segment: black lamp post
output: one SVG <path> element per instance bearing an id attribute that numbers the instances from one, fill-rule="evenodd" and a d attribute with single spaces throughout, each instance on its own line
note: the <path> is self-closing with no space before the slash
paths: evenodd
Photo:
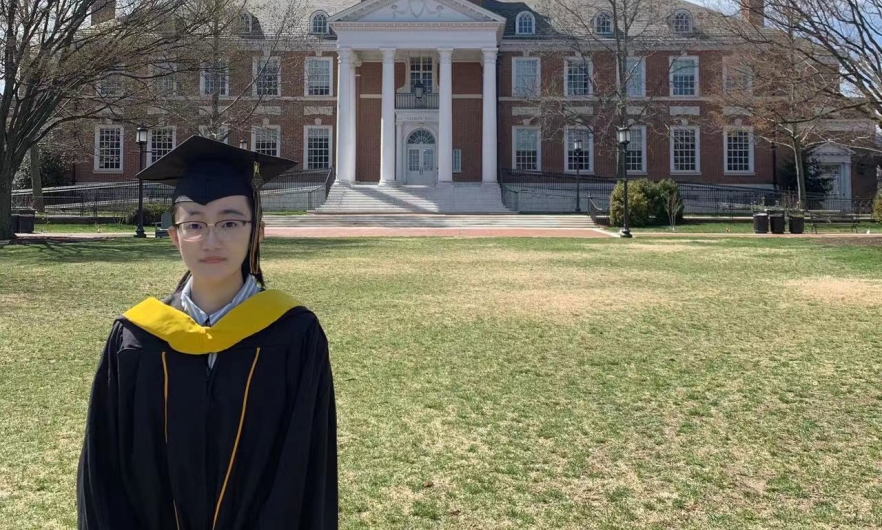
<path id="1" fill-rule="evenodd" d="M 628 181 L 626 167 L 626 157 L 627 147 L 631 139 L 630 129 L 626 127 L 619 127 L 617 133 L 617 139 L 619 147 L 618 151 L 619 155 L 618 170 L 620 177 L 624 182 L 623 220 L 623 226 L 620 232 L 620 237 L 625 238 L 632 238 L 629 226 L 628 211 Z"/>
<path id="2" fill-rule="evenodd" d="M 582 138 L 579 136 L 574 139 L 574 155 L 575 153 L 574 163 L 576 167 L 576 208 L 574 212 L 581 213 L 580 206 L 580 170 L 582 161 L 583 147 Z"/>
<path id="3" fill-rule="evenodd" d="M 246 139 L 245 138 L 241 138 L 239 142 L 239 148 L 245 150 L 249 149 L 248 148 L 248 143 Z"/>
<path id="4" fill-rule="evenodd" d="M 143 171 L 144 163 L 144 150 L 148 140 L 148 129 L 142 124 L 138 126 L 136 136 L 136 142 L 139 146 L 139 169 Z M 138 184 L 138 224 L 135 235 L 136 238 L 145 238 L 146 236 L 143 225 L 143 179 L 139 179 Z"/>

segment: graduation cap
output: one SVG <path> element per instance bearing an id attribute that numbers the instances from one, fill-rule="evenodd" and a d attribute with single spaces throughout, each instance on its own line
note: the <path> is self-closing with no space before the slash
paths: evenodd
<path id="1" fill-rule="evenodd" d="M 259 191 L 263 185 L 296 165 L 295 161 L 253 152 L 200 136 L 191 136 L 150 166 L 135 175 L 138 179 L 157 182 L 174 186 L 172 204 L 188 201 L 204 204 L 224 197 L 242 195 L 251 198 L 253 206 L 253 221 L 249 253 L 251 273 L 260 275 L 258 241 L 259 221 L 262 214 Z"/>

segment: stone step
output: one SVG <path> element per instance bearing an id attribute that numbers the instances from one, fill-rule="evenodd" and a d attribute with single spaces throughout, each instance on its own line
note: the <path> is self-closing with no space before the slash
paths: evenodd
<path id="1" fill-rule="evenodd" d="M 348 214 L 330 215 L 308 214 L 292 216 L 264 216 L 268 227 L 295 227 L 299 228 L 318 227 L 385 227 L 444 228 L 488 227 L 505 228 L 592 228 L 597 227 L 587 215 L 531 215 L 509 214 L 476 215 L 416 214 Z"/>
<path id="2" fill-rule="evenodd" d="M 372 213 L 511 213 L 501 201 L 500 190 L 497 183 L 444 183 L 437 186 L 382 186 L 374 184 L 348 184 L 334 183 L 324 204 L 314 210 L 315 213 L 325 214 Z"/>

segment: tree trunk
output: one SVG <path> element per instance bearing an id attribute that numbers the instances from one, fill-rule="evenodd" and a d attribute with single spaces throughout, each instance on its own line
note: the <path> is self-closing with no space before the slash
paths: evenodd
<path id="1" fill-rule="evenodd" d="M 793 139 L 794 162 L 796 173 L 797 191 L 801 208 L 807 208 L 806 195 L 805 172 L 803 157 L 803 151 L 800 140 L 796 138 Z"/>
<path id="2" fill-rule="evenodd" d="M 13 239 L 15 236 L 12 230 L 11 215 L 11 202 L 12 182 L 13 176 L 9 170 L 0 170 L 0 241 Z"/>
<path id="3" fill-rule="evenodd" d="M 40 213 L 44 213 L 44 205 L 42 189 L 41 160 L 39 145 L 34 145 L 30 150 L 31 175 L 33 198 L 33 208 Z"/>

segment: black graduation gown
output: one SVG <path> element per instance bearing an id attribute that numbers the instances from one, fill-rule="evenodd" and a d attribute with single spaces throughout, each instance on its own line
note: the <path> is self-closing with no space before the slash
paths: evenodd
<path id="1" fill-rule="evenodd" d="M 145 530 L 336 529 L 338 525 L 338 494 L 335 398 L 326 337 L 316 315 L 279 291 L 268 290 L 247 299 L 210 328 L 203 328 L 181 311 L 179 297 L 162 302 L 150 298 L 115 321 L 94 379 L 77 481 L 78 528 L 92 530 Z M 207 372 L 207 354 L 211 351 L 219 352 L 212 370 Z"/>

